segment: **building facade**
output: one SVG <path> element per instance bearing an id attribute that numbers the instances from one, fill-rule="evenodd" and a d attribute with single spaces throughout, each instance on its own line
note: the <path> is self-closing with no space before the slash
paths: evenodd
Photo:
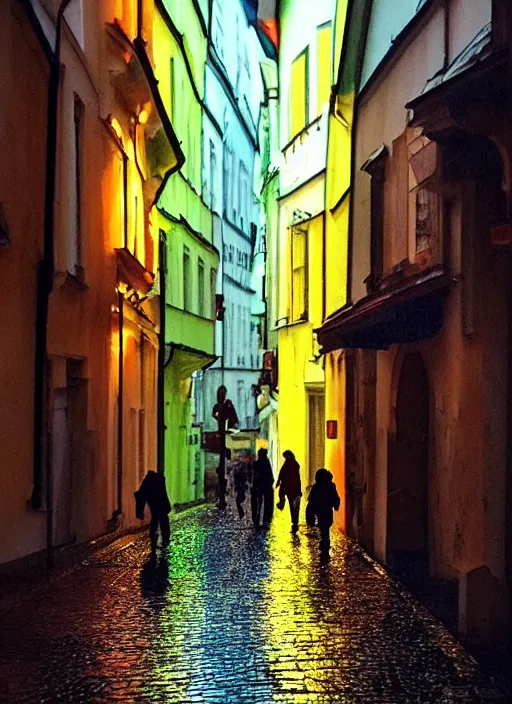
<path id="1" fill-rule="evenodd" d="M 328 128 L 328 111 L 332 78 L 332 50 L 335 4 L 329 0 L 311 6 L 301 0 L 288 0 L 280 5 L 279 85 L 280 89 L 280 142 L 282 154 L 279 181 L 279 221 L 277 241 L 278 274 L 276 283 L 278 292 L 276 326 L 278 339 L 279 408 L 278 413 L 280 455 L 286 449 L 293 450 L 301 467 L 303 487 L 311 487 L 315 471 L 325 463 L 325 401 L 324 370 L 313 330 L 321 324 L 325 313 L 325 259 L 324 255 L 325 219 L 325 182 Z M 307 15 L 308 22 L 299 22 L 298 18 Z"/>
<path id="2" fill-rule="evenodd" d="M 52 58 L 51 47 L 41 35 L 30 5 L 3 3 L 0 12 L 3 39 L 0 50 L 0 141 L 3 153 L 3 162 L 0 171 L 0 262 L 3 309 L 0 325 L 2 344 L 0 371 L 0 383 L 4 394 L 1 406 L 0 445 L 2 449 L 3 485 L 0 525 L 2 540 L 0 547 L 0 563 L 12 562 L 30 553 L 44 550 L 46 543 L 46 519 L 44 513 L 31 508 L 34 481 L 33 470 L 35 383 L 35 343 L 38 291 L 38 266 L 44 251 L 44 220 L 48 90 Z M 15 137 L 23 130 L 24 140 Z"/>
<path id="3" fill-rule="evenodd" d="M 153 206 L 170 173 L 180 167 L 184 157 L 162 103 L 153 70 L 151 5 L 134 1 L 91 3 L 74 0 L 70 2 L 36 1 L 9 5 L 30 18 L 49 56 L 48 120 L 37 121 L 36 132 L 46 126 L 41 142 L 46 147 L 46 160 L 44 213 L 40 211 L 40 197 L 35 194 L 32 216 L 41 220 L 29 228 L 35 235 L 44 227 L 44 246 L 25 248 L 41 261 L 34 336 L 27 346 L 34 345 L 35 372 L 26 377 L 33 382 L 34 428 L 33 458 L 20 469 L 20 477 L 32 466 L 31 510 L 19 492 L 28 488 L 18 480 L 18 495 L 10 499 L 14 514 L 10 517 L 13 539 L 1 559 L 6 562 L 45 550 L 47 555 L 65 544 L 84 540 L 136 522 L 133 494 L 148 468 L 157 467 L 157 394 L 159 331 L 159 307 L 155 281 L 160 252 L 152 225 Z M 34 153 L 33 188 L 39 188 L 39 157 Z M 47 91 L 43 74 L 36 91 Z M 37 109 L 46 105 L 45 97 L 38 95 Z M 30 31 L 19 47 L 30 41 Z M 11 91 L 22 100 L 22 90 Z M 37 535 L 30 527 L 38 523 Z"/>
<path id="4" fill-rule="evenodd" d="M 163 98 L 186 157 L 186 161 L 181 170 L 169 179 L 158 201 L 158 227 L 164 241 L 165 261 L 161 263 L 161 284 L 166 309 L 164 371 L 165 439 L 164 466 L 172 504 L 186 504 L 204 497 L 204 456 L 201 450 L 201 426 L 197 424 L 194 401 L 196 394 L 196 375 L 215 361 L 215 328 L 217 271 L 219 267 L 219 252 L 213 243 L 213 221 L 204 190 L 202 137 L 203 129 L 205 70 L 207 47 L 208 16 L 191 0 L 183 3 L 157 2 L 154 23 L 155 72 Z"/>
<path id="5" fill-rule="evenodd" d="M 203 171 L 205 196 L 212 214 L 214 244 L 221 253 L 217 290 L 221 320 L 216 323 L 216 353 L 219 359 L 202 377 L 197 407 L 206 431 L 217 431 L 217 423 L 212 414 L 219 386 L 223 384 L 235 406 L 239 421 L 239 429 L 255 435 L 258 428 L 255 391 L 260 371 L 258 324 L 260 311 L 255 301 L 262 298 L 261 278 L 256 282 L 253 270 L 253 258 L 257 241 L 260 216 L 260 204 L 255 191 L 255 156 L 258 149 L 258 124 L 263 92 L 263 85 L 259 63 L 263 52 L 251 11 L 251 4 L 233 0 L 226 3 L 215 0 L 212 5 L 205 77 L 205 101 L 207 108 L 203 123 Z"/>
<path id="6" fill-rule="evenodd" d="M 510 255 L 507 246 L 510 196 L 509 103 L 504 85 L 511 78 L 504 48 L 510 43 L 511 15 L 506 2 L 405 2 L 391 14 L 386 2 L 374 2 L 368 19 L 355 121 L 347 304 L 329 317 L 318 333 L 324 352 L 343 350 L 346 367 L 346 473 L 355 475 L 360 498 L 346 494 L 352 513 L 351 529 L 378 557 L 416 584 L 443 583 L 445 598 L 453 585 L 452 625 L 470 645 L 498 650 L 506 646 L 511 563 L 510 497 L 511 493 L 509 409 L 510 403 Z"/>

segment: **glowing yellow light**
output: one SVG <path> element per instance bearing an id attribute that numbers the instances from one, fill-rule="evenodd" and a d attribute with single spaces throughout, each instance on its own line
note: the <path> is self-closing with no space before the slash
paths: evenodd
<path id="1" fill-rule="evenodd" d="M 111 115 L 109 115 L 108 119 L 110 124 L 116 135 L 122 141 L 123 133 L 121 126 L 119 122 L 116 118 Z"/>
<path id="2" fill-rule="evenodd" d="M 138 119 L 139 123 L 143 125 L 147 123 L 149 116 L 148 112 L 146 109 L 142 109 L 140 113 L 139 114 Z"/>

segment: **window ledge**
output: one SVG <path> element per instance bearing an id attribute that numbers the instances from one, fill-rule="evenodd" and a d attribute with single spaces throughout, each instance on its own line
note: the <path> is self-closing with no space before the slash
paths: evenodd
<path id="1" fill-rule="evenodd" d="M 310 324 L 309 318 L 307 318 L 303 319 L 295 320 L 280 324 L 275 326 L 272 330 L 273 332 L 275 331 L 279 332 L 278 331 L 285 328 L 294 327 L 300 325 L 306 324 Z"/>

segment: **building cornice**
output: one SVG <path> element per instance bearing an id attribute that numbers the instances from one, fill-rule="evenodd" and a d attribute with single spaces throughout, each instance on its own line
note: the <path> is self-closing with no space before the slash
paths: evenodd
<path id="1" fill-rule="evenodd" d="M 185 217 L 182 214 L 179 218 L 171 214 L 162 207 L 157 205 L 157 210 L 161 215 L 172 223 L 181 225 L 186 229 L 188 233 L 207 249 L 213 253 L 218 257 L 220 257 L 219 250 L 200 233 L 192 227 Z"/>

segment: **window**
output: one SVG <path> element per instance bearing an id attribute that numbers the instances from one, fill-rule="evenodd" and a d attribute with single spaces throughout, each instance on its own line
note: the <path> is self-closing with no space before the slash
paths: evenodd
<path id="1" fill-rule="evenodd" d="M 210 286 L 211 308 L 211 318 L 215 321 L 216 315 L 216 286 L 217 272 L 213 267 L 210 271 Z"/>
<path id="2" fill-rule="evenodd" d="M 408 130 L 409 192 L 409 235 L 411 252 L 413 260 L 422 267 L 430 265 L 439 260 L 440 253 L 439 210 L 439 198 L 437 184 L 438 160 L 438 148 L 436 143 L 431 141 L 418 130 Z"/>
<path id="3" fill-rule="evenodd" d="M 134 197 L 134 256 L 141 261 L 140 253 L 139 230 L 138 226 L 139 212 L 139 200 L 136 194 Z"/>
<path id="4" fill-rule="evenodd" d="M 82 239 L 82 185 L 83 135 L 84 105 L 78 96 L 75 93 L 74 100 L 74 198 L 75 204 L 74 239 L 74 249 L 75 259 L 74 263 L 75 275 L 82 280 L 84 276 L 83 262 Z"/>
<path id="5" fill-rule="evenodd" d="M 244 164 L 240 163 L 239 195 L 239 203 L 240 225 L 241 229 L 244 230 L 244 225 L 247 226 L 248 220 L 249 174 Z"/>
<path id="6" fill-rule="evenodd" d="M 198 313 L 201 317 L 205 316 L 206 307 L 205 302 L 205 269 L 203 260 L 200 258 L 198 258 Z"/>
<path id="7" fill-rule="evenodd" d="M 215 146 L 212 140 L 210 140 L 209 143 L 210 172 L 209 179 L 210 201 L 211 208 L 214 212 L 216 209 L 215 186 L 217 167 L 217 160 Z"/>
<path id="8" fill-rule="evenodd" d="M 371 259 L 370 274 L 365 281 L 368 293 L 377 289 L 383 272 L 384 199 L 385 187 L 385 173 L 389 155 L 387 147 L 383 145 L 371 155 L 360 169 L 370 175 L 371 179 L 370 204 L 371 230 L 370 229 L 371 244 L 370 253 Z"/>
<path id="9" fill-rule="evenodd" d="M 227 217 L 229 217 L 232 207 L 233 197 L 232 192 L 234 177 L 234 151 L 224 143 L 223 154 L 223 185 L 224 207 L 224 211 Z"/>
<path id="10" fill-rule="evenodd" d="M 232 215 L 232 222 L 236 225 L 237 212 L 237 208 L 240 191 L 240 165 L 233 152 L 232 159 L 232 168 L 230 184 L 231 193 Z"/>
<path id="11" fill-rule="evenodd" d="M 184 246 L 183 251 L 183 307 L 185 311 L 191 311 L 191 291 L 190 268 L 190 251 L 188 247 Z"/>
<path id="12" fill-rule="evenodd" d="M 307 253 L 307 244 L 308 230 L 303 226 L 301 227 L 292 227 L 291 232 L 291 266 L 292 270 L 291 293 L 291 313 L 292 321 L 307 320 L 307 268 L 308 264 Z"/>
<path id="13" fill-rule="evenodd" d="M 222 13 L 220 3 L 216 1 L 213 10 L 213 27 L 212 38 L 216 53 L 221 61 L 224 62 L 224 32 L 221 17 Z"/>
<path id="14" fill-rule="evenodd" d="M 329 103 L 330 98 L 331 84 L 332 48 L 331 49 L 332 39 L 332 28 L 330 22 L 318 27 L 317 38 L 317 114 L 320 115 L 324 106 Z"/>
<path id="15" fill-rule="evenodd" d="M 176 97 L 176 71 L 174 58 L 170 58 L 170 71 L 169 75 L 170 81 L 170 118 L 172 123 L 174 124 L 176 117 L 175 111 Z"/>
<path id="16" fill-rule="evenodd" d="M 308 94 L 309 84 L 308 76 L 309 68 L 309 49 L 307 48 L 292 62 L 291 73 L 289 111 L 290 137 L 293 137 L 305 127 L 309 120 L 309 98 Z"/>

